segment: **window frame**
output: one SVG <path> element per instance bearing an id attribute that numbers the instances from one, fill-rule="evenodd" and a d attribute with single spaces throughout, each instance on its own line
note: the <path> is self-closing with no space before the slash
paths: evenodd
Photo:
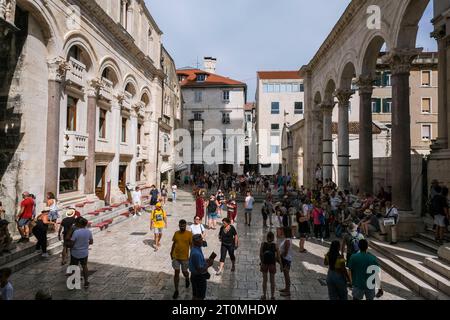
<path id="1" fill-rule="evenodd" d="M 101 139 L 107 139 L 107 110 L 100 108 L 99 109 L 99 114 L 98 121 L 99 125 L 98 130 L 98 138 Z M 103 126 L 101 125 L 102 121 L 100 120 L 104 119 L 103 124 Z M 102 114 L 104 114 L 104 118 L 102 118 Z"/>
<path id="2" fill-rule="evenodd" d="M 432 87 L 433 82 L 432 75 L 433 77 L 432 70 L 421 70 L 421 87 L 425 87 L 427 88 Z M 423 80 L 424 76 L 423 78 L 424 73 L 425 73 L 428 72 L 429 74 L 429 84 L 427 85 L 426 86 L 423 82 Z"/>
<path id="3" fill-rule="evenodd" d="M 66 194 L 79 191 L 79 185 L 80 173 L 80 169 L 79 167 L 75 167 L 73 168 L 60 168 L 60 173 L 60 177 L 58 181 L 58 188 L 59 194 Z M 76 174 L 77 172 L 75 179 L 65 179 L 61 180 L 62 175 L 61 172 L 64 170 L 76 170 Z M 71 180 L 73 183 L 75 188 L 67 191 L 62 191 L 61 188 L 61 182 L 66 182 L 66 181 L 70 182 Z"/>
<path id="4" fill-rule="evenodd" d="M 79 99 L 73 97 L 69 95 L 67 97 L 66 116 L 66 131 L 75 132 L 77 131 L 77 106 Z M 73 128 L 69 127 L 70 120 L 69 117 L 72 114 L 71 109 L 73 110 Z M 69 101 L 72 100 L 74 101 L 74 105 L 70 106 L 69 105 Z"/>
<path id="5" fill-rule="evenodd" d="M 432 139 L 432 124 L 428 124 L 429 123 L 425 124 L 421 124 L 421 140 L 424 142 L 430 142 Z M 424 127 L 429 127 L 429 137 L 428 139 L 424 138 L 424 130 L 423 132 Z"/>
<path id="6" fill-rule="evenodd" d="M 223 90 L 222 95 L 222 100 L 225 102 L 230 102 L 230 90 Z"/>
<path id="7" fill-rule="evenodd" d="M 204 100 L 203 99 L 202 93 L 204 93 L 200 90 L 195 90 L 194 93 L 194 102 L 196 103 L 200 103 Z"/>
<path id="8" fill-rule="evenodd" d="M 279 115 L 281 113 L 280 108 L 280 102 L 271 102 L 271 114 L 274 115 Z M 275 103 L 278 107 L 277 109 L 278 111 L 279 112 L 274 112 L 274 107 Z"/>
<path id="9" fill-rule="evenodd" d="M 433 108 L 433 104 L 432 99 L 431 97 L 421 97 L 421 114 L 424 115 L 431 115 L 433 111 L 432 112 Z M 423 108 L 423 101 L 425 100 L 428 99 L 429 101 L 429 112 L 425 112 Z"/>
<path id="10" fill-rule="evenodd" d="M 121 119 L 121 143 L 127 144 L 127 132 L 128 122 L 128 118 L 122 116 Z"/>
<path id="11" fill-rule="evenodd" d="M 304 115 L 304 106 L 303 102 L 299 101 L 295 102 L 294 103 L 294 115 Z M 298 111 L 297 106 L 297 104 L 300 104 L 301 106 L 301 112 L 296 112 Z"/>

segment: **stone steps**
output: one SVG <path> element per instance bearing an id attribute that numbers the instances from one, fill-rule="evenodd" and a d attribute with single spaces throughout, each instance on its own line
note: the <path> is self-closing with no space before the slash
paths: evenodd
<path id="1" fill-rule="evenodd" d="M 426 253 L 410 244 L 408 248 L 405 248 L 396 246 L 392 246 L 373 240 L 370 241 L 370 246 L 382 254 L 392 262 L 400 266 L 413 276 L 428 284 L 430 286 L 437 291 L 444 294 L 444 296 L 450 296 L 450 282 L 447 277 L 446 277 L 425 265 L 425 259 L 438 259 L 432 252 Z M 425 298 L 432 292 L 427 287 L 427 292 Z M 417 292 L 421 294 L 421 290 L 424 290 L 420 288 Z M 417 285 L 411 288 L 413 289 L 417 289 Z"/>
<path id="2" fill-rule="evenodd" d="M 435 242 L 434 239 L 432 240 L 426 237 L 424 237 L 424 234 L 420 234 L 419 236 L 415 237 L 412 238 L 411 241 L 433 252 L 433 253 L 437 253 L 440 245 Z"/>
<path id="3" fill-rule="evenodd" d="M 425 265 L 429 268 L 440 274 L 448 279 L 450 279 L 450 264 L 447 263 L 441 259 L 431 258 L 426 258 L 424 262 Z"/>
<path id="4" fill-rule="evenodd" d="M 33 240 L 25 244 L 18 244 L 16 249 L 15 249 L 10 253 L 0 257 L 0 268 L 9 267 L 15 272 L 45 258 L 41 258 L 41 252 L 36 252 L 35 248 L 36 242 L 35 237 Z M 112 219 L 113 221 L 108 227 L 122 222 L 128 219 L 127 217 L 121 215 L 123 212 L 128 211 L 129 206 L 121 205 L 111 211 L 100 213 L 98 216 L 82 215 L 93 225 Z M 58 240 L 57 233 L 51 233 L 48 237 L 48 248 L 47 250 L 50 256 L 58 254 L 62 252 L 62 242 Z M 93 227 L 90 229 L 94 235 L 105 229 L 103 229 Z"/>

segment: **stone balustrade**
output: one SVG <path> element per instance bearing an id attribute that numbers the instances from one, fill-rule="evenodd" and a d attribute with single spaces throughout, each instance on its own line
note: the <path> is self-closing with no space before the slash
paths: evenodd
<path id="1" fill-rule="evenodd" d="M 65 131 L 64 136 L 65 134 L 64 149 L 64 155 L 67 157 L 88 157 L 88 135 L 76 132 L 70 131 Z"/>
<path id="2" fill-rule="evenodd" d="M 102 78 L 101 81 L 101 85 L 99 89 L 99 97 L 103 99 L 108 101 L 112 101 L 113 99 L 113 83 L 109 80 L 105 78 Z"/>
<path id="3" fill-rule="evenodd" d="M 137 161 L 144 161 L 148 159 L 148 151 L 146 146 L 141 145 L 137 145 L 137 149 L 136 153 Z"/>
<path id="4" fill-rule="evenodd" d="M 86 66 L 77 60 L 72 57 L 71 56 L 69 62 L 70 70 L 67 72 L 66 76 L 66 80 L 68 84 L 76 85 L 77 86 L 81 88 L 85 87 L 85 78 Z"/>

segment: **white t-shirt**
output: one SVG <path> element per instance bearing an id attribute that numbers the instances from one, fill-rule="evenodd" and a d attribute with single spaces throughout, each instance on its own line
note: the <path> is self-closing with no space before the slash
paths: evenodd
<path id="1" fill-rule="evenodd" d="M 203 233 L 205 229 L 204 228 L 202 224 L 193 224 L 189 227 L 191 228 L 192 235 L 201 234 Z"/>
<path id="2" fill-rule="evenodd" d="M 254 198 L 251 196 L 247 196 L 245 200 L 246 205 L 245 208 L 248 209 L 253 209 Z"/>
<path id="3" fill-rule="evenodd" d="M 142 192 L 140 190 L 138 191 L 133 191 L 132 193 L 132 197 L 133 203 L 140 203 L 141 201 L 142 196 Z"/>
<path id="4" fill-rule="evenodd" d="M 75 242 L 74 243 L 73 247 L 71 250 L 71 255 L 76 258 L 78 259 L 82 259 L 88 257 L 89 253 L 89 242 L 93 239 L 92 232 L 85 228 L 83 229 L 79 229 L 75 230 L 73 234 L 71 240 Z"/>
<path id="5" fill-rule="evenodd" d="M 0 300 L 13 300 L 13 296 L 14 292 L 12 284 L 9 282 L 8 282 L 5 287 L 1 288 L 0 286 Z"/>

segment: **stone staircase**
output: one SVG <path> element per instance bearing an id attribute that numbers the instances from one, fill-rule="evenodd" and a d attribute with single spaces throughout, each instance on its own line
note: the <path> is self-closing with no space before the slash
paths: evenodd
<path id="1" fill-rule="evenodd" d="M 424 298 L 431 300 L 450 300 L 450 263 L 437 255 L 437 251 L 429 240 L 418 237 L 417 239 L 424 240 L 419 242 L 414 241 L 403 243 L 393 246 L 381 241 L 375 240 L 372 236 L 369 241 L 372 253 L 376 255 L 380 263 L 382 269 Z"/>
<path id="2" fill-rule="evenodd" d="M 71 206 L 76 208 L 89 223 L 89 227 L 94 234 L 102 231 L 113 225 L 120 223 L 126 220 L 130 217 L 130 205 L 127 201 L 110 207 L 98 208 L 98 203 L 86 202 L 87 203 Z M 11 268 L 13 272 L 20 270 L 44 258 L 41 257 L 41 252 L 35 250 L 36 240 L 33 236 L 28 243 L 17 243 L 15 247 L 10 253 L 0 256 L 0 268 Z M 47 250 L 49 255 L 58 255 L 63 251 L 62 242 L 58 240 L 57 233 L 48 233 L 48 246 Z M 144 208 L 148 204 L 148 200 L 144 201 Z"/>

